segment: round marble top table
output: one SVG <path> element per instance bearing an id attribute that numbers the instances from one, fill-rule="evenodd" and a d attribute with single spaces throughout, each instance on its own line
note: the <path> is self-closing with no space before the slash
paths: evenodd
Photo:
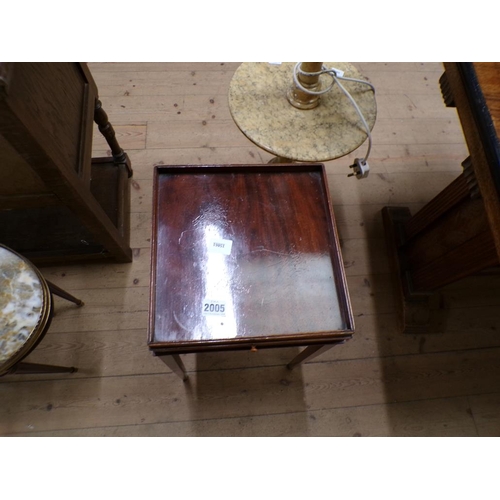
<path id="1" fill-rule="evenodd" d="M 21 256 L 12 250 L 0 244 L 0 375 L 7 371 L 26 356 L 36 344 L 37 341 L 49 326 L 52 312 L 52 298 L 47 284 L 40 272 Z"/>
<path id="2" fill-rule="evenodd" d="M 293 71 L 294 63 L 243 63 L 237 69 L 231 81 L 229 91 L 229 107 L 234 121 L 247 138 L 263 149 L 279 157 L 295 161 L 311 162 L 332 160 L 348 154 L 358 148 L 367 138 L 367 133 L 355 109 L 350 101 L 336 85 L 328 92 L 321 96 L 320 104 L 315 108 L 307 110 L 297 109 L 287 101 L 287 92 L 293 82 Z M 377 112 L 374 93 L 368 85 L 352 82 L 340 81 L 352 96 L 361 110 L 370 129 L 374 126 Z M 343 71 L 345 77 L 364 79 L 351 63 L 327 62 L 325 66 L 334 67 Z M 325 88 L 332 79 L 327 75 L 321 75 L 320 80 Z"/>

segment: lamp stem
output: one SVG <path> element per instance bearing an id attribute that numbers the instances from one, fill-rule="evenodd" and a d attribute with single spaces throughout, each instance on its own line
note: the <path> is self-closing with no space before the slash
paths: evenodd
<path id="1" fill-rule="evenodd" d="M 314 108 L 319 104 L 320 96 L 316 95 L 311 95 L 298 88 L 293 82 L 292 85 L 287 94 L 287 97 L 290 103 L 295 107 L 301 109 L 310 109 Z M 319 75 L 304 75 L 299 73 L 297 77 L 301 85 L 308 90 L 316 91 L 320 90 L 321 85 L 319 81 Z M 318 72 L 322 69 L 322 62 L 303 62 L 300 65 L 300 71 L 311 73 Z"/>

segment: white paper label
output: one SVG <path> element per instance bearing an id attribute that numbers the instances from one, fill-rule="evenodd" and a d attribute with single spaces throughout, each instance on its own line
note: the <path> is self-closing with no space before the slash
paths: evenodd
<path id="1" fill-rule="evenodd" d="M 209 252 L 216 253 L 221 253 L 226 255 L 230 255 L 232 247 L 232 240 L 216 239 L 218 240 L 214 239 L 209 241 L 208 248 Z"/>
<path id="2" fill-rule="evenodd" d="M 336 76 L 341 77 L 345 76 L 344 75 L 344 71 L 341 70 L 336 68 L 328 68 L 334 71 L 336 75 Z"/>
<path id="3" fill-rule="evenodd" d="M 203 301 L 202 315 L 207 315 L 226 316 L 226 305 L 225 301 L 207 299 Z"/>

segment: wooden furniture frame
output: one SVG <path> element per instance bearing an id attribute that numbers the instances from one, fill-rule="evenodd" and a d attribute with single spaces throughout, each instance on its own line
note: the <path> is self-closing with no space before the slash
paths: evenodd
<path id="1" fill-rule="evenodd" d="M 470 155 L 462 164 L 464 170 L 462 174 L 415 215 L 411 216 L 410 211 L 404 207 L 386 207 L 382 210 L 389 250 L 400 298 L 402 330 L 407 333 L 425 333 L 433 330 L 429 305 L 435 291 L 464 277 L 500 265 L 500 105 L 500 63 L 444 63 L 445 72 L 439 81 L 446 106 L 456 106 Z"/>
<path id="2" fill-rule="evenodd" d="M 0 63 L 0 168 L 5 181 L 0 188 L 0 241 L 21 253 L 38 265 L 107 258 L 112 258 L 120 262 L 131 262 L 132 254 L 129 245 L 129 178 L 132 174 L 131 164 L 125 152 L 121 149 L 99 99 L 97 87 L 86 64 L 82 63 Z M 104 158 L 91 158 L 94 119 L 108 143 L 113 156 Z"/>
<path id="3" fill-rule="evenodd" d="M 324 166 L 320 164 L 277 164 L 272 166 L 238 165 L 178 166 L 159 166 L 155 167 L 154 184 L 150 316 L 148 343 L 150 350 L 184 380 L 188 377 L 179 354 L 301 346 L 308 346 L 288 364 L 289 368 L 351 338 L 354 331 L 354 324 Z M 221 308 L 222 314 L 209 314 L 208 303 Z"/>

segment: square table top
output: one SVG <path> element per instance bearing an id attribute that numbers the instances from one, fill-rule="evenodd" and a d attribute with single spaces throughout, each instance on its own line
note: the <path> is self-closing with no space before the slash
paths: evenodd
<path id="1" fill-rule="evenodd" d="M 154 352 L 169 353 L 199 352 L 210 349 L 244 349 L 252 346 L 271 347 L 317 343 L 333 343 L 351 336 L 354 326 L 336 228 L 323 164 L 262 165 L 159 166 L 155 167 L 154 192 L 149 346 Z"/>

